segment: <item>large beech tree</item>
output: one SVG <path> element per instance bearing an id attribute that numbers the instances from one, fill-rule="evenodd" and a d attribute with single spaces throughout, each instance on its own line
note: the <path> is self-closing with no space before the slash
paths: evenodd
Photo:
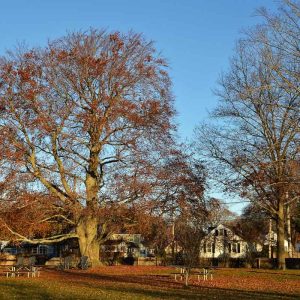
<path id="1" fill-rule="evenodd" d="M 221 101 L 213 116 L 221 122 L 212 128 L 206 127 L 198 128 L 199 140 L 198 146 L 204 148 L 209 157 L 216 163 L 216 178 L 220 179 L 229 191 L 237 192 L 262 208 L 277 222 L 277 255 L 279 268 L 285 268 L 285 251 L 284 247 L 285 233 L 285 208 L 290 200 L 287 193 L 294 189 L 295 185 L 299 184 L 299 176 L 295 175 L 293 167 L 299 159 L 299 135 L 300 115 L 299 106 L 300 102 L 299 75 L 300 66 L 299 61 L 299 6 L 291 1 L 283 1 L 287 4 L 280 9 L 279 15 L 270 15 L 265 9 L 259 10 L 266 23 L 251 30 L 238 42 L 235 56 L 232 58 L 229 71 L 220 78 L 220 87 L 217 93 Z"/>
<path id="2" fill-rule="evenodd" d="M 173 128 L 171 120 L 173 115 L 172 98 L 166 62 L 156 51 L 152 43 L 145 40 L 141 35 L 133 33 L 123 34 L 117 32 L 111 33 L 105 31 L 92 30 L 74 33 L 48 43 L 46 47 L 27 50 L 18 50 L 8 54 L 0 59 L 0 140 L 2 168 L 1 180 L 5 182 L 9 178 L 22 177 L 27 183 L 18 188 L 21 180 L 15 180 L 15 189 L 21 189 L 28 192 L 33 191 L 49 195 L 48 207 L 40 221 L 49 222 L 66 223 L 72 229 L 67 232 L 62 231 L 54 236 L 44 236 L 38 240 L 19 233 L 11 223 L 3 216 L 1 220 L 3 226 L 18 239 L 34 242 L 48 242 L 58 241 L 71 237 L 78 238 L 81 254 L 89 257 L 94 265 L 99 262 L 99 239 L 101 234 L 99 210 L 105 206 L 107 201 L 130 200 L 130 191 L 125 194 L 129 197 L 125 199 L 117 199 L 109 197 L 109 191 L 113 189 L 114 179 L 118 174 L 136 175 L 136 166 L 140 168 L 150 158 L 158 158 L 161 153 L 160 148 L 171 143 L 170 133 Z M 18 197 L 9 198 L 15 206 Z M 3 197 L 7 199 L 11 193 L 4 193 Z"/>

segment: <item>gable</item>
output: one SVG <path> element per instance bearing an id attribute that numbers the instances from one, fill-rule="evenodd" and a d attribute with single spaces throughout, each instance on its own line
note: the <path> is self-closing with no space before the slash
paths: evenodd
<path id="1" fill-rule="evenodd" d="M 227 227 L 222 224 L 219 224 L 218 226 L 210 231 L 204 239 L 207 240 L 215 239 L 220 240 L 224 239 L 240 241 L 244 241 L 241 237 L 235 234 L 231 229 Z"/>

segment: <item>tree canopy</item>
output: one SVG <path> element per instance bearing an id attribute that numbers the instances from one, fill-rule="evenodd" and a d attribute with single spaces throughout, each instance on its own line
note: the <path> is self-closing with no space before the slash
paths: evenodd
<path id="1" fill-rule="evenodd" d="M 150 173 L 152 164 L 158 161 L 162 156 L 165 145 L 173 143 L 171 133 L 174 128 L 172 117 L 174 113 L 171 84 L 167 71 L 167 63 L 157 52 L 152 43 L 145 40 L 142 35 L 131 32 L 124 34 L 92 29 L 86 32 L 75 32 L 53 41 L 43 48 L 21 49 L 9 53 L 0 59 L 0 120 L 1 182 L 7 187 L 2 194 L 7 209 L 19 202 L 21 195 L 29 195 L 33 192 L 43 194 L 43 199 L 47 198 L 41 218 L 35 221 L 42 223 L 53 221 L 59 222 L 75 229 L 70 232 L 63 230 L 54 237 L 43 237 L 42 242 L 60 240 L 70 237 L 78 237 L 82 255 L 88 255 L 95 263 L 98 258 L 99 221 L 97 216 L 100 208 L 112 201 L 131 201 L 130 183 L 122 195 L 124 199 L 114 197 L 109 192 L 123 174 L 135 180 L 129 180 L 137 187 Z M 18 239 L 27 241 L 29 237 L 18 233 L 14 223 L 9 221 L 7 213 L 1 213 L 1 222 L 2 226 Z"/>

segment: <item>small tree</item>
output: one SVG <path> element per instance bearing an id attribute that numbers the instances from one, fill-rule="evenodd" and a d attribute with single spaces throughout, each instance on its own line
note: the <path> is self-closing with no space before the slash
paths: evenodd
<path id="1" fill-rule="evenodd" d="M 185 285 L 188 286 L 189 275 L 192 268 L 199 267 L 199 263 L 200 249 L 201 242 L 205 235 L 204 228 L 206 223 L 205 212 L 203 209 L 202 204 L 197 213 L 194 209 L 188 212 L 186 211 L 177 219 L 176 224 L 176 239 L 180 245 L 182 249 L 182 258 L 185 269 Z"/>

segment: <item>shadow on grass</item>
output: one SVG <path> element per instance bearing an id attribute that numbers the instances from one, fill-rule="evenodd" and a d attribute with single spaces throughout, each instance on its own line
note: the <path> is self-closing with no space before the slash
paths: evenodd
<path id="1" fill-rule="evenodd" d="M 291 273 L 287 273 L 286 270 L 281 272 L 280 271 L 276 272 L 268 271 L 264 271 L 260 269 L 262 271 L 252 270 L 245 271 L 248 273 L 253 273 L 266 275 L 270 274 L 272 275 L 285 276 L 294 277 L 292 276 L 298 277 L 300 276 L 300 272 L 299 270 L 299 274 Z"/>
<path id="2" fill-rule="evenodd" d="M 36 284 L 32 285 L 31 283 L 27 281 L 23 281 L 23 280 L 18 282 L 15 280 L 11 280 L 7 281 L 1 281 L 0 284 L 0 299 L 54 299 L 52 294 L 51 294 L 43 289 L 42 287 L 38 287 Z"/>
<path id="3" fill-rule="evenodd" d="M 86 273 L 70 272 L 64 272 L 74 278 L 74 283 L 76 282 L 76 278 L 87 279 L 86 281 L 78 281 L 78 284 L 90 288 L 95 288 L 95 281 L 99 281 L 98 287 L 105 291 L 128 293 L 129 295 L 133 293 L 142 297 L 149 297 L 157 299 L 236 299 L 241 298 L 246 299 L 299 299 L 299 295 L 291 295 L 279 293 L 266 292 L 244 291 L 233 289 L 227 289 L 215 287 L 201 287 L 192 285 L 187 289 L 184 288 L 182 283 L 172 281 L 164 276 L 150 275 L 131 276 L 129 275 L 106 275 Z M 107 283 L 105 285 L 101 285 L 103 281 Z M 89 282 L 89 280 L 93 280 L 94 282 Z"/>
<path id="4" fill-rule="evenodd" d="M 200 290 L 202 291 L 191 289 L 174 290 L 162 291 L 146 290 L 139 288 L 126 288 L 123 292 L 130 294 L 139 294 L 143 299 L 146 295 L 148 297 L 152 297 L 155 299 L 209 299 L 229 299 L 235 300 L 240 297 L 244 299 L 299 299 L 298 297 L 275 295 L 262 293 L 246 292 L 234 290 L 223 290 L 215 288 L 204 288 Z M 105 287 L 106 290 L 115 291 L 117 290 L 112 287 Z"/>
<path id="5" fill-rule="evenodd" d="M 0 281 L 0 299 L 78 299 L 76 300 L 87 299 L 91 300 L 102 299 L 173 299 L 235 299 L 242 298 L 243 300 L 252 299 L 299 299 L 299 295 L 292 295 L 269 292 L 265 292 L 247 291 L 234 289 L 192 285 L 187 289 L 183 288 L 183 282 L 176 282 L 168 276 L 158 275 L 117 275 L 89 273 L 80 271 L 47 271 L 43 273 L 43 277 L 38 280 L 24 279 L 25 278 L 5 279 Z"/>

